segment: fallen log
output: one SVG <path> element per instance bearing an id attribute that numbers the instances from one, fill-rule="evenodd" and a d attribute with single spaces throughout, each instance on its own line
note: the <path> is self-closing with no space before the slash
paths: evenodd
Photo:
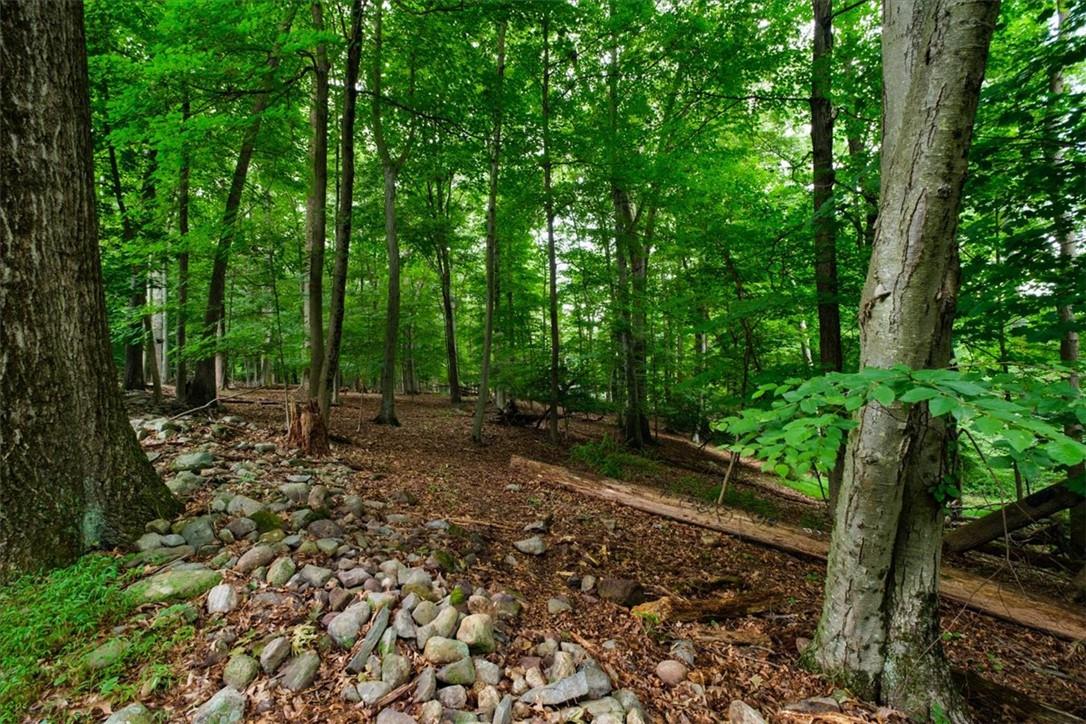
<path id="1" fill-rule="evenodd" d="M 1082 502 L 1083 497 L 1067 488 L 1064 483 L 1045 488 L 1003 508 L 951 531 L 944 538 L 946 550 L 952 553 L 965 552 Z"/>
<path id="2" fill-rule="evenodd" d="M 1071 724 L 1083 722 L 1083 719 L 1040 702 L 1023 693 L 990 681 L 971 671 L 956 669 L 951 674 L 959 689 L 972 699 L 979 700 L 983 699 L 988 703 L 995 701 L 1006 717 L 1005 721 L 1011 721 L 1035 724 Z"/>
<path id="3" fill-rule="evenodd" d="M 653 490 L 606 478 L 575 473 L 567 469 L 514 455 L 509 463 L 512 469 L 583 494 L 634 508 L 682 522 L 726 533 L 792 553 L 824 560 L 828 553 L 828 542 L 810 537 L 804 530 L 781 524 L 771 525 L 755 520 L 739 511 L 712 508 L 664 495 Z M 941 571 L 940 591 L 944 599 L 958 603 L 977 611 L 1030 628 L 1073 640 L 1086 640 L 1086 616 L 1083 612 L 1023 591 L 1013 590 L 996 582 L 945 564 Z"/>

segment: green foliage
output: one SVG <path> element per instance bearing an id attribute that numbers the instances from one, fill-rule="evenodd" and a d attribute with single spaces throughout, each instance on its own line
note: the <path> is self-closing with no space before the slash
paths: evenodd
<path id="1" fill-rule="evenodd" d="M 571 461 L 583 465 L 601 476 L 619 479 L 626 479 L 641 474 L 651 474 L 659 471 L 659 465 L 654 461 L 625 449 L 621 444 L 608 436 L 597 442 L 587 442 L 573 446 L 570 453 Z"/>
<path id="2" fill-rule="evenodd" d="M 762 386 L 753 397 L 771 400 L 768 406 L 748 409 L 718 422 L 715 427 L 733 438 L 731 449 L 762 460 L 766 469 L 783 476 L 830 472 L 835 463 L 837 450 L 856 423 L 855 417 L 864 406 L 877 406 L 891 414 L 904 415 L 917 406 L 930 418 L 947 417 L 953 420 L 959 446 L 975 451 L 988 469 L 1009 469 L 1016 465 L 1023 475 L 1036 479 L 1049 471 L 1069 469 L 1086 459 L 1086 446 L 1063 433 L 1064 424 L 1086 420 L 1086 398 L 1066 381 L 1068 369 L 1033 370 L 1030 377 L 1000 373 L 992 375 L 954 370 L 911 370 L 903 366 L 888 369 L 866 369 L 854 374 L 833 373 L 803 381 L 794 380 Z M 931 492 L 941 503 L 961 495 L 958 482 L 948 480 Z M 1083 486 L 1081 479 L 1072 481 L 1073 486 Z M 994 454 L 983 454 L 986 447 Z"/>

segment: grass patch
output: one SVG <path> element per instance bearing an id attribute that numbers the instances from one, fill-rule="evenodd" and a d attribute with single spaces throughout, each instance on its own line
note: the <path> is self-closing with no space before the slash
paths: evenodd
<path id="1" fill-rule="evenodd" d="M 660 472 L 660 465 L 653 460 L 631 452 L 609 437 L 604 437 L 600 441 L 578 444 L 571 449 L 570 456 L 571 461 L 581 464 L 599 475 L 619 479 L 627 479 L 638 474 L 656 474 Z"/>
<path id="2" fill-rule="evenodd" d="M 134 605 L 123 589 L 138 574 L 122 570 L 121 559 L 101 554 L 83 556 L 73 565 L 42 575 L 28 575 L 0 589 L 0 723 L 19 721 L 47 687 L 62 687 L 75 692 L 96 691 L 109 700 L 128 702 L 141 688 L 147 691 L 165 688 L 173 678 L 168 666 L 158 663 L 141 664 L 159 659 L 166 650 L 192 637 L 191 616 L 182 605 L 166 608 L 154 619 L 145 618 L 126 632 L 101 639 L 99 632 L 123 621 L 131 612 Z M 60 721 L 69 719 L 58 711 Z"/>

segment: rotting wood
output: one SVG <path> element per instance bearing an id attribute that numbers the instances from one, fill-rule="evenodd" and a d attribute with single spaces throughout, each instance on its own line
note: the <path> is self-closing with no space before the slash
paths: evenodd
<path id="1" fill-rule="evenodd" d="M 511 468 L 577 492 L 690 524 L 726 533 L 785 551 L 817 559 L 826 559 L 829 543 L 811 537 L 801 529 L 779 524 L 769 525 L 755 520 L 739 511 L 701 507 L 687 501 L 670 497 L 645 488 L 610 479 L 575 473 L 565 468 L 513 455 L 510 464 Z M 947 600 L 1010 622 L 1072 640 L 1086 640 L 1086 615 L 1079 611 L 1026 592 L 1013 590 L 997 582 L 944 564 L 941 573 L 940 593 Z"/>
<path id="2" fill-rule="evenodd" d="M 954 530 L 945 535 L 944 541 L 947 552 L 957 553 L 970 550 L 1082 502 L 1084 498 L 1070 489 L 1063 483 L 1045 488 Z"/>
<path id="3" fill-rule="evenodd" d="M 1085 720 L 1071 714 L 1049 706 L 1013 689 L 990 681 L 971 671 L 954 669 L 953 674 L 956 685 L 976 699 L 995 700 L 1012 721 L 1034 724 L 1074 724 Z"/>
<path id="4" fill-rule="evenodd" d="M 755 592 L 726 596 L 718 596 L 701 599 L 690 599 L 677 596 L 667 596 L 635 606 L 631 611 L 633 615 L 640 617 L 649 617 L 659 622 L 700 622 L 736 618 L 761 613 L 772 610 L 784 602 L 785 596 L 773 593 Z"/>

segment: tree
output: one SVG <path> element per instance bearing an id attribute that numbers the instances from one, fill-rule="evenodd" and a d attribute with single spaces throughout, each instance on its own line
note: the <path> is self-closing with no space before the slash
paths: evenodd
<path id="1" fill-rule="evenodd" d="M 310 399 L 318 399 L 321 380 L 324 350 L 323 325 L 323 286 L 326 221 L 327 184 L 329 64 L 326 44 L 322 41 L 316 45 L 313 67 L 313 96 L 310 117 L 311 130 L 310 151 L 310 183 L 306 206 L 306 241 L 309 254 L 308 293 L 308 324 L 310 357 L 308 394 Z M 323 5 L 318 1 L 310 4 L 314 31 L 324 32 Z M 354 90 L 347 88 L 345 92 L 350 94 Z"/>
<path id="2" fill-rule="evenodd" d="M 126 418 L 110 350 L 98 247 L 84 30 L 80 3 L 7 2 L 0 17 L 0 59 L 8 76 L 0 106 L 4 132 L 0 141 L 0 177 L 2 181 L 0 222 L 9 232 L 0 253 L 3 282 L 0 286 L 0 339 L 4 352 L 0 357 L 0 444 L 5 452 L 0 461 L 0 580 L 25 571 L 65 564 L 92 546 L 125 544 L 144 532 L 146 520 L 173 515 L 180 508 L 144 455 Z"/>
<path id="3" fill-rule="evenodd" d="M 550 124 L 550 16 L 545 9 L 542 23 L 543 45 L 543 66 L 541 107 L 542 111 L 542 146 L 544 177 L 544 205 L 546 220 L 549 291 L 550 356 L 549 398 L 550 412 L 548 422 L 548 430 L 551 440 L 557 442 L 559 434 L 558 428 L 559 408 L 559 377 L 560 341 L 558 313 L 557 263 L 555 249 L 554 221 L 555 215 L 552 182 L 551 135 Z"/>
<path id="4" fill-rule="evenodd" d="M 879 223 L 861 304 L 861 366 L 876 368 L 904 365 L 912 369 L 942 368 L 952 361 L 951 332 L 959 283 L 958 251 L 955 236 L 968 152 L 988 48 L 999 7 L 997 0 L 983 2 L 887 0 L 882 33 L 885 95 Z M 874 400 L 861 408 L 848 443 L 843 480 L 831 542 L 822 617 L 808 656 L 821 670 L 844 681 L 859 695 L 891 704 L 922 718 L 941 710 L 953 719 L 965 721 L 940 645 L 938 617 L 938 578 L 943 520 L 943 504 L 932 495 L 947 471 L 947 443 L 951 432 L 944 418 L 933 416 L 925 405 L 883 404 Z"/>

